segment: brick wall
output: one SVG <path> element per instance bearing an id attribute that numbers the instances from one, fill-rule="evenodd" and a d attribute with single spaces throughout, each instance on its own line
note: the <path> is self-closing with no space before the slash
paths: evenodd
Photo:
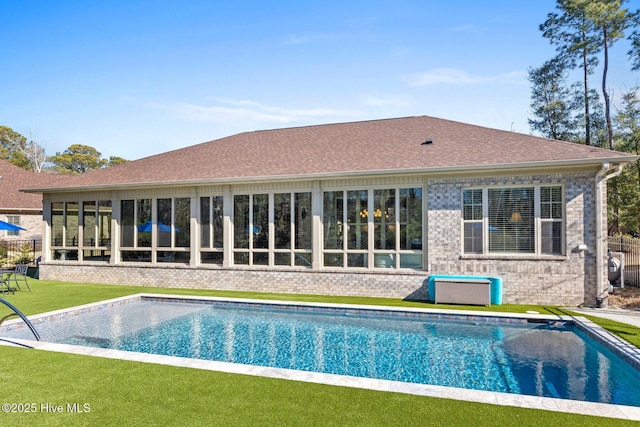
<path id="1" fill-rule="evenodd" d="M 40 278 L 44 280 L 55 280 L 88 283 L 203 289 L 325 295 L 368 296 L 395 298 L 411 297 L 417 299 L 427 299 L 426 272 L 410 272 L 399 274 L 384 272 L 348 271 L 325 272 L 306 270 L 283 270 L 247 268 L 200 268 L 141 265 L 113 266 L 105 264 L 93 264 L 66 262 L 41 264 Z"/>
<path id="2" fill-rule="evenodd" d="M 477 179 L 445 179 L 429 181 L 427 194 L 428 200 L 428 244 L 430 271 L 434 274 L 462 274 L 498 276 L 503 278 L 503 303 L 570 305 L 586 304 L 594 305 L 596 296 L 595 245 L 595 207 L 594 176 L 587 174 L 574 175 L 501 177 Z M 474 186 L 502 186 L 536 184 L 564 184 L 566 199 L 565 223 L 566 233 L 566 256 L 475 256 L 462 254 L 461 229 L 462 188 Z M 578 244 L 587 244 L 588 251 L 577 251 Z"/>

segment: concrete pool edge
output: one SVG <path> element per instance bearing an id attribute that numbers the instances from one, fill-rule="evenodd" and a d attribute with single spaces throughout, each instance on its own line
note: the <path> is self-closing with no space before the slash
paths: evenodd
<path id="1" fill-rule="evenodd" d="M 166 365 L 272 378 L 365 389 L 388 392 L 393 392 L 490 404 L 527 408 L 640 421 L 640 407 L 590 402 L 475 390 L 337 375 L 285 369 L 174 357 L 99 348 L 69 345 L 19 339 L 12 339 L 15 343 L 42 350 Z M 424 313 L 450 316 L 500 318 L 571 321 L 601 339 L 610 341 L 609 345 L 624 345 L 632 347 L 633 355 L 640 362 L 640 350 L 584 318 L 566 315 L 521 314 L 437 309 L 341 304 L 233 298 L 189 296 L 164 294 L 142 293 L 29 316 L 29 320 L 36 322 L 49 316 L 63 316 L 67 313 L 99 308 L 114 304 L 121 304 L 140 300 L 144 298 L 202 301 L 220 301 L 265 304 L 277 304 L 287 306 L 300 306 L 379 311 Z M 6 322 L 4 326 L 21 321 Z M 11 343 L 0 342 L 3 346 Z"/>

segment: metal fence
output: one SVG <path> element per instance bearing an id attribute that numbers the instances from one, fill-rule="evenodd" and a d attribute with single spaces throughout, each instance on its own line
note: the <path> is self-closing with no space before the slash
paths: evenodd
<path id="1" fill-rule="evenodd" d="M 14 259 L 23 253 L 29 254 L 31 260 L 30 264 L 35 265 L 35 260 L 42 255 L 42 239 L 32 239 L 30 240 L 0 240 L 0 259 Z"/>
<path id="2" fill-rule="evenodd" d="M 624 281 L 625 286 L 633 286 L 640 287 L 640 239 L 631 237 L 613 236 L 608 236 L 608 250 L 612 252 L 624 253 L 624 263 L 623 267 Z M 614 253 L 613 256 L 617 257 Z"/>

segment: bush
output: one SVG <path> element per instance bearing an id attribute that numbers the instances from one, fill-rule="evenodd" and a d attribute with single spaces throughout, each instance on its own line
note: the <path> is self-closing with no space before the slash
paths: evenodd
<path id="1" fill-rule="evenodd" d="M 20 248 L 20 250 L 16 256 L 11 260 L 13 264 L 29 264 L 34 261 L 34 257 L 33 250 L 30 244 L 26 243 Z"/>

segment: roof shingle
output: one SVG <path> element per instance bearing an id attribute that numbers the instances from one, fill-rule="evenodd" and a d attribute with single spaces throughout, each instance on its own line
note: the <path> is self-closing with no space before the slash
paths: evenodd
<path id="1" fill-rule="evenodd" d="M 424 171 L 451 168 L 479 168 L 549 163 L 617 161 L 623 162 L 635 159 L 632 155 L 578 144 L 548 139 L 425 116 L 321 125 L 247 132 L 137 160 L 128 163 L 65 178 L 50 189 L 198 182 L 304 176 L 324 176 L 352 173 L 380 173 L 404 170 Z M 428 139 L 432 140 L 432 144 L 421 144 Z"/>
<path id="2" fill-rule="evenodd" d="M 19 191 L 20 189 L 31 186 L 51 186 L 59 177 L 56 175 L 41 173 L 34 173 L 23 169 L 3 160 L 0 160 L 0 190 L 0 210 L 4 211 L 13 210 L 42 210 L 42 197 L 37 194 L 29 194 Z"/>

